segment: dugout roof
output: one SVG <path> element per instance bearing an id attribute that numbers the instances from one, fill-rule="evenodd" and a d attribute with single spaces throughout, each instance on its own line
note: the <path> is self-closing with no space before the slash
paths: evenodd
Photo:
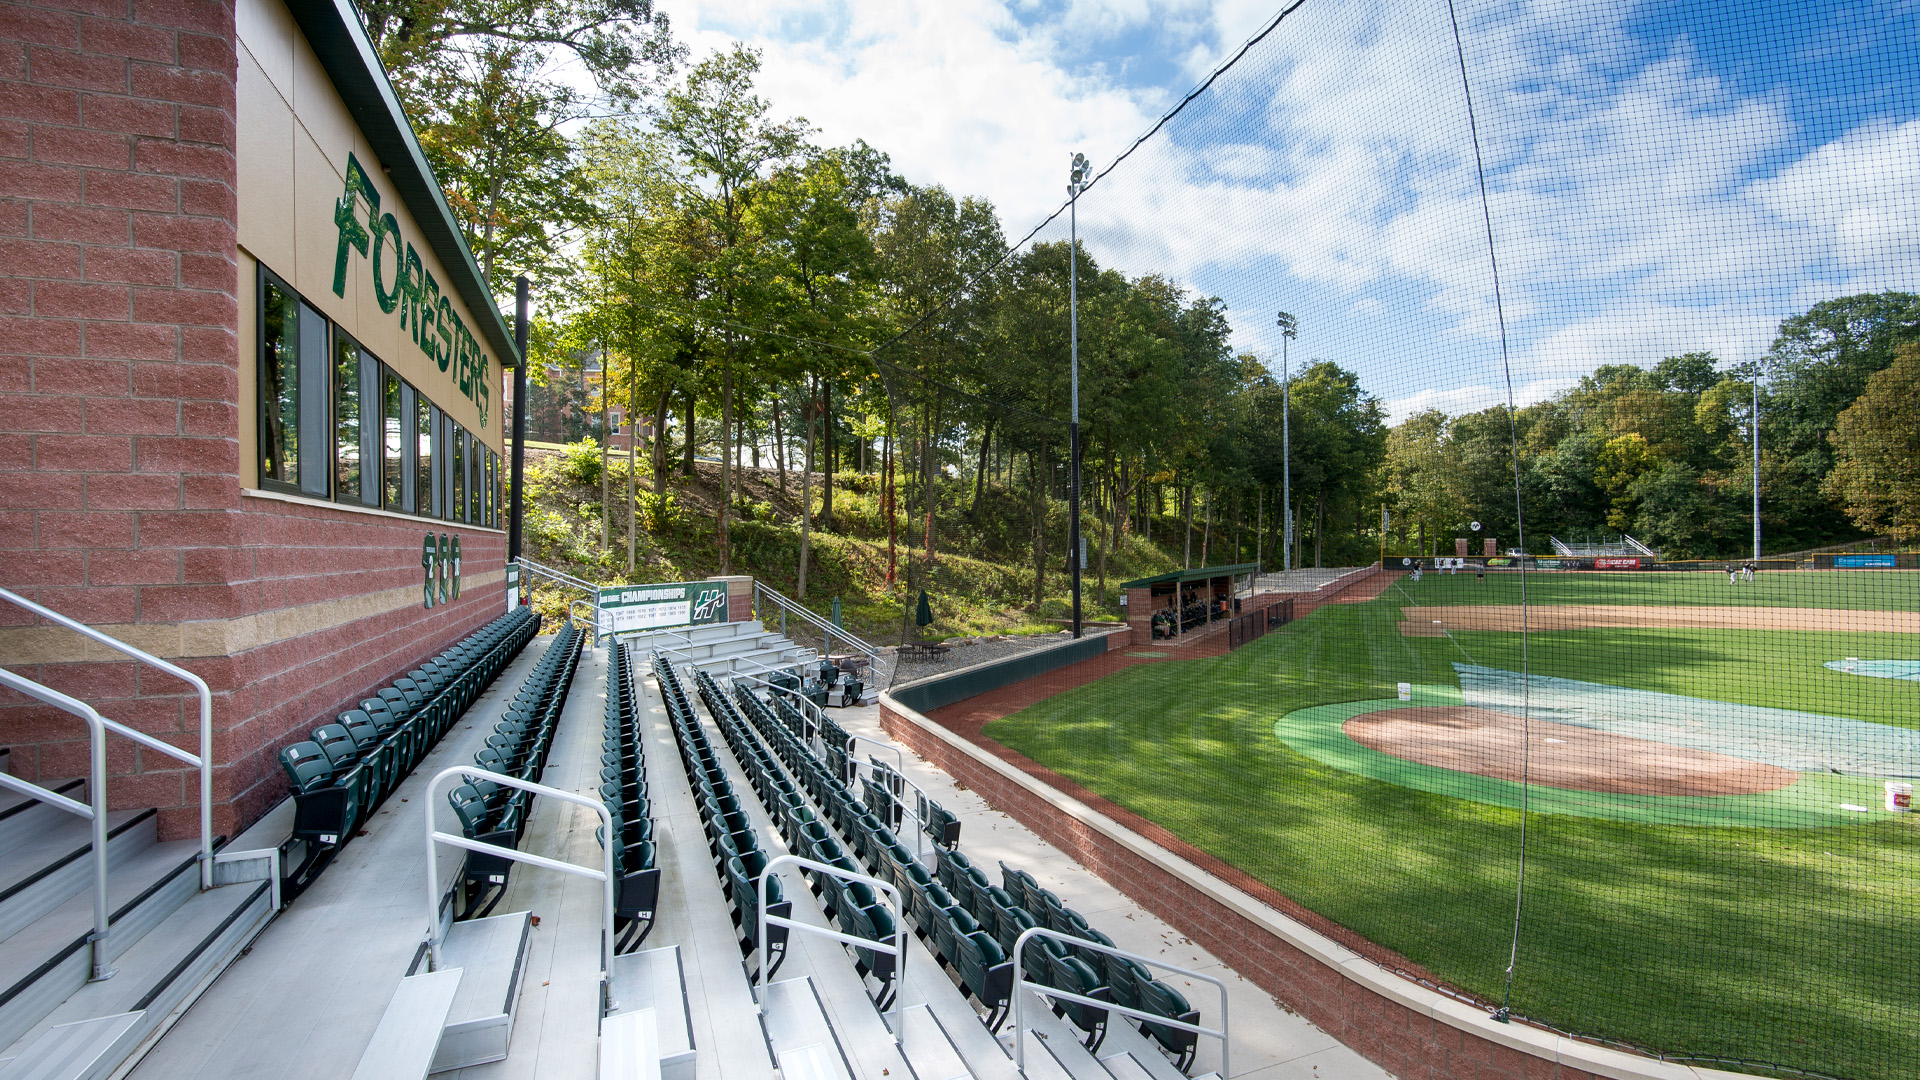
<path id="1" fill-rule="evenodd" d="M 1122 583 L 1118 587 L 1122 589 L 1143 588 L 1164 584 L 1183 583 L 1256 573 L 1259 567 L 1256 563 L 1229 565 L 1197 568 L 1175 571 Z"/>

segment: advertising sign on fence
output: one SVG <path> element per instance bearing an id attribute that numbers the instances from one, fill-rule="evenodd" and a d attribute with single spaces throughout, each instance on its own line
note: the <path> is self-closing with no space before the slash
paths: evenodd
<path id="1" fill-rule="evenodd" d="M 729 616 L 727 586 L 724 580 L 606 587 L 599 592 L 599 633 L 604 634 L 726 622 Z"/>
<path id="2" fill-rule="evenodd" d="M 1896 568 L 1898 559 L 1894 553 L 1881 553 L 1879 554 L 1843 554 L 1834 556 L 1833 565 L 1837 568 Z"/>
<path id="3" fill-rule="evenodd" d="M 1642 567 L 1643 560 L 1637 557 L 1598 557 L 1593 560 L 1595 569 L 1606 570 L 1636 570 Z"/>

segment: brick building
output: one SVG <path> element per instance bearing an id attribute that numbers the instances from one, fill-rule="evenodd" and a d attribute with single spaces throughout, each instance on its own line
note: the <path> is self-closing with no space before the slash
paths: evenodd
<path id="1" fill-rule="evenodd" d="M 517 363 L 512 336 L 465 243 L 349 0 L 65 0 L 0 6 L 0 557 L 0 585 L 198 672 L 214 690 L 216 832 L 231 834 L 286 794 L 274 755 L 303 732 L 503 610 L 502 370 Z M 83 646 L 80 638 L 0 602 L 0 666 L 94 704 L 104 715 L 194 749 L 198 707 L 182 686 Z M 10 696 L 0 699 L 0 741 L 17 776 L 46 779 L 86 774 L 87 729 L 71 717 Z M 111 739 L 108 796 L 115 807 L 162 807 L 162 835 L 187 835 L 198 815 L 194 781 L 175 762 Z"/>

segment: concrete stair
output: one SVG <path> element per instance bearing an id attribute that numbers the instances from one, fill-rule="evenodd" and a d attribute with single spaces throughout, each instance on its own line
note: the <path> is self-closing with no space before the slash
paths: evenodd
<path id="1" fill-rule="evenodd" d="M 0 805 L 0 987 L 0 1080 L 92 1080 L 110 1075 L 140 1056 L 272 917 L 274 896 L 271 866 L 255 880 L 240 880 L 202 892 L 196 840 L 158 842 L 153 810 L 116 812 L 108 818 L 108 960 L 115 972 L 107 979 L 90 982 L 93 915 L 91 829 L 84 819 L 35 800 L 10 794 Z M 83 781 L 45 785 L 72 798 L 85 799 Z M 246 877 L 225 866 L 223 878 Z"/>

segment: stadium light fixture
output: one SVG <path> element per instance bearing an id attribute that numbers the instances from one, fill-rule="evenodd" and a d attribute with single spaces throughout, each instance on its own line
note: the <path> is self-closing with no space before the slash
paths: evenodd
<path id="1" fill-rule="evenodd" d="M 1294 538 L 1293 506 L 1290 493 L 1290 371 L 1288 360 L 1288 343 L 1297 336 L 1297 319 L 1292 314 L 1282 311 L 1277 314 L 1276 324 L 1281 331 L 1283 340 L 1283 571 L 1289 571 L 1293 568 Z"/>
<path id="2" fill-rule="evenodd" d="M 1071 581 L 1072 637 L 1076 639 L 1083 637 L 1082 587 L 1081 486 L 1081 452 L 1079 426 L 1077 307 L 1077 198 L 1090 182 L 1092 174 L 1090 162 L 1083 154 L 1076 152 L 1071 158 L 1068 191 L 1070 199 L 1070 240 L 1069 263 L 1070 298 L 1070 373 L 1071 395 L 1070 448 L 1070 517 L 1068 565 Z"/>

